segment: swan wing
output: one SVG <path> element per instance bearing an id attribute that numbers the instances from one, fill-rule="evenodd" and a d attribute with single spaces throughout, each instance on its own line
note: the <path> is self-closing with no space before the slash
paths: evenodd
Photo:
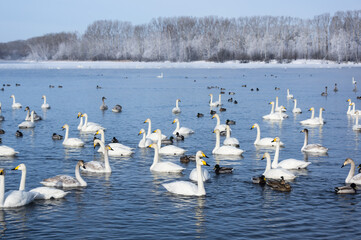
<path id="1" fill-rule="evenodd" d="M 68 139 L 63 141 L 63 145 L 66 146 L 77 147 L 81 147 L 85 145 L 85 144 L 81 139 L 77 138 L 68 138 Z"/>
<path id="2" fill-rule="evenodd" d="M 189 178 L 193 181 L 197 181 L 198 179 L 197 169 L 195 167 L 191 172 L 189 176 Z M 202 169 L 202 177 L 203 181 L 206 181 L 210 179 L 210 174 L 207 169 L 203 169 L 202 167 L 201 171 Z"/>
<path id="3" fill-rule="evenodd" d="M 239 147 L 239 142 L 236 138 L 230 137 L 228 138 L 226 138 L 223 143 L 225 145 Z"/>
<path id="4" fill-rule="evenodd" d="M 11 191 L 6 194 L 5 193 L 5 198 L 3 206 L 6 207 L 18 207 L 26 205 L 30 203 L 35 199 L 38 194 L 38 193 L 33 192 L 19 191 Z"/>
<path id="5" fill-rule="evenodd" d="M 190 196 L 198 195 L 198 187 L 196 184 L 186 181 L 176 181 L 174 182 L 162 184 L 165 189 L 170 192 L 176 194 Z"/>
<path id="6" fill-rule="evenodd" d="M 38 193 L 38 194 L 35 199 L 56 199 L 63 198 L 69 193 L 59 189 L 47 187 L 38 187 L 33 189 L 29 192 L 33 192 Z"/>
<path id="7" fill-rule="evenodd" d="M 79 183 L 75 178 L 68 175 L 57 175 L 57 176 L 43 180 L 41 183 L 46 186 L 57 187 L 70 187 L 79 186 Z"/>
<path id="8" fill-rule="evenodd" d="M 352 179 L 348 182 L 350 183 L 354 183 L 360 185 L 361 185 L 361 173 L 358 174 L 351 178 Z"/>
<path id="9" fill-rule="evenodd" d="M 180 165 L 170 162 L 160 162 L 151 167 L 151 171 L 162 172 L 164 172 L 177 173 L 182 171 L 186 168 L 181 167 Z"/>
<path id="10" fill-rule="evenodd" d="M 213 154 L 220 155 L 242 155 L 243 152 L 245 152 L 241 149 L 235 148 L 237 147 L 229 146 L 221 146 L 220 148 L 216 149 L 213 153 Z"/>
<path id="11" fill-rule="evenodd" d="M 271 169 L 266 172 L 263 173 L 264 176 L 268 179 L 268 178 L 273 179 L 281 179 L 281 176 L 283 176 L 285 180 L 291 180 L 297 177 L 294 174 L 287 170 L 282 168 L 274 168 L 276 169 Z"/>
<path id="12" fill-rule="evenodd" d="M 103 172 L 105 171 L 105 167 L 103 163 L 96 161 L 92 161 L 84 163 L 85 167 L 86 168 L 81 167 L 81 170 L 85 172 Z"/>
<path id="13" fill-rule="evenodd" d="M 163 147 L 159 150 L 159 154 L 168 155 L 180 155 L 185 153 L 187 151 L 184 149 L 173 145 L 170 145 Z"/>
<path id="14" fill-rule="evenodd" d="M 20 152 L 16 152 L 13 148 L 3 145 L 1 146 L 0 147 L 0 156 L 13 156 L 19 153 Z"/>
<path id="15" fill-rule="evenodd" d="M 323 153 L 327 152 L 328 150 L 328 148 L 321 146 L 323 145 L 317 144 L 310 144 L 306 145 L 303 149 L 302 147 L 302 151 L 308 152 Z"/>
<path id="16" fill-rule="evenodd" d="M 285 169 L 300 169 L 307 168 L 307 166 L 311 164 L 311 162 L 307 162 L 299 160 L 293 159 L 285 159 L 287 160 L 280 161 L 277 166 L 278 167 Z"/>

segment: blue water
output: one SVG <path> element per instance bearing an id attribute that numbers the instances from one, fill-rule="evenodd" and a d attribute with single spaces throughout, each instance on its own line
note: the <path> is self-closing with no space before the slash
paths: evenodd
<path id="1" fill-rule="evenodd" d="M 361 68 L 319 69 L 274 69 L 111 69 L 41 69 L 33 70 L 0 69 L 0 83 L 9 83 L 0 94 L 4 119 L 0 126 L 6 133 L 1 136 L 4 145 L 11 146 L 21 153 L 15 158 L 1 158 L 0 167 L 7 169 L 6 190 L 19 188 L 20 172 L 9 170 L 24 162 L 27 167 L 27 189 L 38 187 L 42 179 L 61 174 L 73 175 L 76 160 L 90 161 L 103 159 L 92 146 L 93 135 L 80 135 L 76 128 L 78 124 L 77 112 L 87 112 L 90 121 L 101 123 L 106 129 L 106 140 L 116 137 L 124 144 L 135 148 L 135 154 L 129 158 L 109 158 L 113 173 L 110 175 L 82 175 L 89 185 L 85 188 L 72 189 L 65 199 L 57 200 L 37 201 L 27 206 L 16 209 L 0 211 L 0 239 L 39 239 L 43 238 L 94 239 L 252 239 L 302 238 L 341 239 L 357 239 L 361 233 L 361 229 L 356 222 L 361 214 L 360 195 L 335 195 L 333 187 L 343 185 L 350 167 L 340 168 L 347 156 L 353 158 L 357 164 L 361 163 L 359 155 L 360 133 L 352 131 L 353 119 L 346 116 L 347 105 L 346 101 L 349 97 L 360 107 L 361 101 L 356 99 L 361 92 L 353 92 L 352 78 L 361 76 Z M 153 159 L 154 149 L 138 149 L 137 145 L 141 137 L 137 135 L 140 129 L 149 127 L 143 121 L 151 117 L 153 129 L 160 128 L 163 134 L 170 136 L 175 126 L 171 124 L 175 117 L 179 118 L 182 125 L 194 129 L 196 133 L 177 145 L 188 150 L 186 154 L 193 154 L 200 149 L 208 156 L 209 172 L 217 162 L 223 166 L 234 166 L 235 172 L 229 175 L 213 175 L 205 185 L 207 195 L 203 197 L 183 197 L 167 193 L 161 184 L 175 180 L 188 180 L 189 173 L 195 166 L 194 162 L 182 165 L 187 168 L 182 175 L 151 173 L 149 169 Z M 260 159 L 265 151 L 275 154 L 272 150 L 256 149 L 253 144 L 257 132 L 250 129 L 253 123 L 259 123 L 263 137 L 279 136 L 285 145 L 280 154 L 280 159 L 290 158 L 305 159 L 312 162 L 307 170 L 297 172 L 298 177 L 291 184 L 293 189 L 290 193 L 276 192 L 269 188 L 252 184 L 251 177 L 263 173 L 266 162 Z M 207 89 L 207 85 L 226 88 L 222 101 L 227 111 L 220 113 L 221 122 L 230 119 L 237 121 L 232 127 L 232 136 L 237 138 L 245 152 L 241 159 L 214 158 L 211 153 L 215 143 L 215 136 L 212 132 L 216 122 L 209 113 L 209 92 L 218 97 L 219 89 Z M 326 123 L 323 127 L 310 128 L 310 143 L 320 143 L 329 148 L 328 156 L 307 156 L 301 153 L 304 137 L 299 121 L 310 117 L 309 107 L 325 109 L 324 116 Z M 70 137 L 79 137 L 86 141 L 85 148 L 70 150 L 63 147 L 61 142 L 50 139 L 53 132 L 64 134 L 60 129 L 66 122 L 70 127 Z M 37 122 L 35 130 L 23 130 L 24 138 L 15 138 L 16 126 L 25 119 L 25 105 L 34 110 L 45 119 Z M 278 95 L 281 103 L 288 109 L 289 118 L 280 123 L 265 121 L 261 118 L 270 111 L 269 101 L 274 101 Z M 286 99 L 287 87 L 298 100 L 298 105 L 304 112 L 300 115 L 294 116 L 291 111 L 294 102 Z M 11 110 L 11 93 L 23 105 L 23 109 Z M 43 93 L 47 96 L 51 109 L 43 112 L 40 107 Z M 181 114 L 175 116 L 171 111 L 177 98 L 181 99 Z M 104 95 L 109 109 L 103 113 L 99 108 Z M 110 110 L 116 104 L 123 105 L 123 112 L 118 114 Z M 324 98 L 320 95 L 326 85 L 329 89 L 329 96 Z M 179 164 L 179 157 L 161 157 Z M 230 96 L 238 101 L 237 105 L 226 101 Z M 337 93 L 332 92 L 334 83 L 338 84 L 339 89 Z M 198 112 L 205 114 L 203 118 L 196 118 Z M 164 71 L 164 79 L 155 78 Z M 234 96 L 226 95 L 230 91 L 236 92 Z M 103 89 L 95 89 L 98 84 Z M 257 88 L 261 91 L 250 91 Z"/>

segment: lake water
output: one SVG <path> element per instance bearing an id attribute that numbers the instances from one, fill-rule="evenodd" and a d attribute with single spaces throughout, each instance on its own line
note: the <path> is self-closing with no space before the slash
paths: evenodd
<path id="1" fill-rule="evenodd" d="M 361 233 L 361 229 L 356 222 L 361 214 L 360 195 L 335 195 L 333 187 L 343 185 L 350 167 L 340 168 L 346 157 L 353 158 L 358 166 L 360 162 L 360 134 L 351 130 L 354 120 L 346 115 L 348 97 L 356 102 L 356 107 L 360 107 L 361 101 L 356 99 L 361 92 L 354 92 L 351 80 L 353 76 L 360 81 L 361 68 L 260 69 L 0 69 L 0 83 L 12 84 L 0 93 L 4 121 L 0 125 L 6 132 L 2 137 L 2 143 L 20 152 L 16 158 L 1 158 L 0 166 L 7 170 L 6 190 L 18 189 L 21 172 L 9 170 L 24 162 L 27 167 L 27 190 L 38 187 L 42 179 L 61 174 L 73 175 L 76 161 L 80 159 L 87 161 L 103 159 L 93 147 L 92 142 L 93 134 L 81 135 L 76 128 L 78 124 L 77 112 L 86 112 L 90 121 L 101 123 L 106 129 L 106 140 L 116 137 L 124 144 L 135 148 L 135 154 L 129 158 L 109 158 L 113 173 L 110 175 L 83 175 L 89 186 L 85 188 L 72 189 L 65 199 L 58 200 L 38 201 L 21 208 L 0 211 L 0 239 L 39 239 L 44 238 L 91 239 L 275 239 L 279 238 L 296 239 L 357 239 Z M 203 197 L 183 197 L 168 193 L 161 184 L 175 180 L 188 180 L 189 173 L 195 166 L 194 161 L 182 166 L 187 167 L 182 175 L 151 173 L 149 169 L 152 163 L 154 150 L 136 148 L 141 137 L 137 135 L 140 129 L 149 127 L 143 121 L 151 117 L 153 129 L 160 128 L 163 134 L 170 136 L 175 126 L 171 124 L 175 116 L 180 119 L 181 125 L 192 128 L 196 133 L 177 145 L 186 149 L 188 155 L 200 150 L 209 156 L 210 172 L 215 164 L 235 167 L 234 174 L 216 176 L 212 171 L 210 180 L 205 183 L 207 195 Z M 313 162 L 305 171 L 297 171 L 298 177 L 291 184 L 293 189 L 288 194 L 252 184 L 251 177 L 263 173 L 266 163 L 262 158 L 263 153 L 268 150 L 273 158 L 273 150 L 258 149 L 253 145 L 257 130 L 249 130 L 254 123 L 259 123 L 263 137 L 279 137 L 286 144 L 280 153 L 280 159 L 294 158 Z M 227 111 L 220 113 L 221 122 L 230 119 L 237 121 L 232 127 L 232 136 L 237 138 L 245 152 L 240 159 L 216 158 L 211 154 L 215 141 L 214 127 L 217 121 L 211 118 L 208 102 L 210 93 L 218 96 L 220 89 L 207 89 L 207 85 L 226 88 L 222 100 Z M 324 116 L 326 123 L 323 127 L 310 128 L 309 142 L 320 143 L 329 148 L 328 156 L 306 156 L 300 151 L 304 138 L 300 121 L 310 117 L 309 107 L 315 107 L 317 116 L 319 107 L 325 107 Z M 64 134 L 60 129 L 66 122 L 70 127 L 70 137 L 80 137 L 87 143 L 84 148 L 72 150 L 64 148 L 61 141 L 54 141 L 50 138 L 53 132 Z M 269 101 L 274 101 L 277 95 L 288 111 L 289 118 L 280 123 L 261 120 L 262 116 L 270 112 Z M 25 119 L 25 105 L 34 110 L 45 119 L 37 122 L 35 130 L 23 130 L 24 138 L 15 138 L 16 126 Z M 286 99 L 286 88 L 290 89 L 303 113 L 295 116 L 291 113 L 293 102 Z M 11 108 L 11 93 L 24 108 L 16 111 Z M 40 107 L 44 93 L 52 109 L 43 112 Z M 181 99 L 180 107 L 182 111 L 178 116 L 171 113 L 177 98 Z M 103 113 L 99 108 L 104 95 L 109 109 Z M 117 114 L 110 110 L 116 104 L 123 105 L 123 112 Z M 320 96 L 326 85 L 329 90 L 329 97 Z M 179 157 L 161 157 L 167 160 L 179 163 Z M 335 82 L 340 89 L 336 94 L 332 90 Z M 237 100 L 238 104 L 226 102 L 231 97 Z M 196 118 L 197 112 L 204 113 L 204 118 Z M 161 72 L 165 73 L 163 79 L 156 78 Z M 235 92 L 235 96 L 228 96 L 229 91 Z M 259 91 L 250 91 L 258 87 Z"/>

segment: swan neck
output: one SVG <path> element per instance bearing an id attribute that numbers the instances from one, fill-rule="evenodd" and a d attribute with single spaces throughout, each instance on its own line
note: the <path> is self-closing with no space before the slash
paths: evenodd
<path id="1" fill-rule="evenodd" d="M 322 110 L 320 108 L 319 116 L 319 120 L 322 121 Z"/>
<path id="2" fill-rule="evenodd" d="M 220 133 L 218 130 L 216 133 L 216 142 L 215 149 L 221 148 L 220 147 Z"/>
<path id="3" fill-rule="evenodd" d="M 355 103 L 353 103 L 352 111 L 355 112 Z"/>
<path id="4" fill-rule="evenodd" d="M 16 103 L 15 98 L 15 96 L 13 96 L 13 104 L 15 104 Z"/>
<path id="5" fill-rule="evenodd" d="M 278 97 L 276 97 L 276 105 L 275 103 L 276 107 L 275 105 L 276 109 L 280 106 L 278 106 Z"/>
<path id="6" fill-rule="evenodd" d="M 105 169 L 107 172 L 111 172 L 111 169 L 109 161 L 108 152 L 108 148 L 107 150 L 104 146 L 104 159 Z"/>
<path id="7" fill-rule="evenodd" d="M 31 114 L 30 118 L 31 122 L 34 122 L 34 111 L 32 111 Z"/>
<path id="8" fill-rule="evenodd" d="M 80 117 L 80 122 L 78 126 L 78 129 L 81 129 L 83 125 L 83 117 Z"/>
<path id="9" fill-rule="evenodd" d="M 103 130 L 101 128 L 99 131 L 101 135 L 101 140 L 105 145 L 105 134 Z"/>
<path id="10" fill-rule="evenodd" d="M 213 101 L 213 95 L 210 95 L 211 99 L 210 102 L 212 105 Z"/>
<path id="11" fill-rule="evenodd" d="M 266 157 L 267 162 L 266 167 L 266 168 L 263 174 L 264 174 L 271 169 L 271 159 L 269 154 L 267 154 Z"/>
<path id="12" fill-rule="evenodd" d="M 219 104 L 221 104 L 221 94 L 219 94 Z"/>
<path id="13" fill-rule="evenodd" d="M 347 113 L 348 115 L 351 111 L 351 106 L 349 105 L 348 108 Z"/>
<path id="14" fill-rule="evenodd" d="M 154 166 L 158 163 L 159 163 L 159 150 L 158 148 L 154 148 L 155 152 L 154 151 L 154 156 L 152 166 L 149 168 L 152 170 Z"/>
<path id="15" fill-rule="evenodd" d="M 177 98 L 176 103 L 176 108 L 178 108 L 178 102 L 179 102 Z"/>
<path id="16" fill-rule="evenodd" d="M 176 131 L 179 131 L 180 127 L 180 124 L 178 120 L 177 122 Z"/>
<path id="17" fill-rule="evenodd" d="M 4 205 L 4 201 L 5 187 L 5 179 L 4 175 L 0 175 L 0 205 L 2 206 Z"/>
<path id="18" fill-rule="evenodd" d="M 79 168 L 79 164 L 77 164 L 75 168 L 75 176 L 78 181 L 79 182 L 81 186 L 86 186 L 87 184 L 82 178 L 80 174 Z"/>
<path id="19" fill-rule="evenodd" d="M 304 143 L 303 147 L 306 147 L 308 144 L 308 133 L 309 132 L 305 131 Z"/>
<path id="20" fill-rule="evenodd" d="M 46 96 L 44 96 L 44 104 L 46 104 Z"/>
<path id="21" fill-rule="evenodd" d="M 294 109 L 296 109 L 297 105 L 297 100 L 295 98 L 294 103 Z"/>
<path id="22" fill-rule="evenodd" d="M 202 172 L 201 165 L 197 163 L 201 160 L 199 158 L 196 162 L 197 177 L 198 191 L 198 195 L 205 195 L 206 193 L 204 185 Z"/>
<path id="23" fill-rule="evenodd" d="M 311 119 L 314 119 L 314 109 L 312 109 Z"/>
<path id="24" fill-rule="evenodd" d="M 158 149 L 162 148 L 161 147 L 161 137 L 162 139 L 161 132 L 159 131 L 157 131 L 158 137 L 158 143 L 157 141 Z"/>
<path id="25" fill-rule="evenodd" d="M 278 140 L 276 143 L 276 149 L 273 162 L 272 163 L 272 168 L 277 168 L 278 164 L 279 154 L 280 147 L 280 143 Z"/>
<path id="26" fill-rule="evenodd" d="M 149 119 L 148 123 L 148 127 L 147 136 L 150 136 L 151 134 L 151 122 Z"/>
<path id="27" fill-rule="evenodd" d="M 26 176 L 26 167 L 22 170 L 20 171 L 22 171 L 21 175 L 21 179 L 19 189 L 19 191 L 23 191 L 25 190 Z"/>
<path id="28" fill-rule="evenodd" d="M 84 114 L 85 121 L 83 126 L 86 127 L 88 122 L 88 118 L 87 114 Z"/>
<path id="29" fill-rule="evenodd" d="M 261 137 L 261 133 L 260 128 L 257 124 L 256 126 L 257 132 L 256 142 L 255 140 L 256 144 L 259 140 L 260 142 Z"/>
<path id="30" fill-rule="evenodd" d="M 30 118 L 30 110 L 28 109 L 27 111 L 26 120 L 29 120 Z"/>
<path id="31" fill-rule="evenodd" d="M 226 134 L 226 138 L 230 138 L 231 134 L 230 133 L 230 128 L 227 124 L 226 131 L 227 129 Z"/>
<path id="32" fill-rule="evenodd" d="M 143 135 L 142 139 L 144 142 L 145 144 L 146 139 L 146 135 L 144 131 L 143 133 Z"/>
<path id="33" fill-rule="evenodd" d="M 217 120 L 217 125 L 220 125 L 220 117 L 217 115 L 215 116 Z"/>
<path id="34" fill-rule="evenodd" d="M 273 114 L 274 113 L 274 109 L 275 109 L 274 103 L 270 104 L 272 105 L 271 112 L 270 114 Z"/>
<path id="35" fill-rule="evenodd" d="M 347 177 L 345 181 L 346 183 L 350 183 L 348 182 L 353 178 L 355 171 L 355 164 L 352 160 L 351 162 L 351 165 L 348 176 Z"/>
<path id="36" fill-rule="evenodd" d="M 67 139 L 68 141 L 69 129 L 69 128 L 68 125 L 65 129 L 66 133 L 65 131 L 64 143 Z"/>

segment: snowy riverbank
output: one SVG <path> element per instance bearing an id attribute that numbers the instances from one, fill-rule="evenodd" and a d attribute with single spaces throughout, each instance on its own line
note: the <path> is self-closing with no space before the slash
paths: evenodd
<path id="1" fill-rule="evenodd" d="M 200 69 L 213 68 L 239 69 L 262 68 L 338 68 L 357 67 L 361 67 L 361 63 L 343 63 L 339 64 L 331 61 L 313 60 L 297 60 L 290 63 L 284 63 L 280 64 L 275 61 L 271 61 L 270 63 L 260 62 L 241 63 L 238 61 L 231 61 L 223 63 L 208 62 L 204 61 L 190 62 L 142 62 L 100 61 L 96 62 L 86 61 L 0 61 L 0 69 L 83 69 L 81 68 L 88 69 L 158 69 L 181 68 L 196 68 Z"/>

